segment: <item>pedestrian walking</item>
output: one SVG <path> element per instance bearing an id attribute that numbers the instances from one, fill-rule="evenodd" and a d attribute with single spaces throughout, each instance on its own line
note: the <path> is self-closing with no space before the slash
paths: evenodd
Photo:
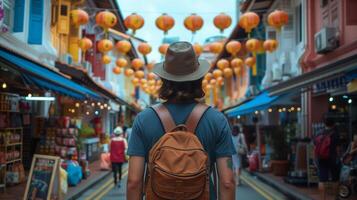
<path id="1" fill-rule="evenodd" d="M 191 44 L 187 42 L 177 42 L 170 45 L 166 54 L 165 61 L 156 65 L 153 71 L 164 81 L 158 95 L 165 102 L 144 110 L 135 119 L 130 137 L 128 153 L 130 157 L 127 188 L 127 200 L 137 200 L 143 198 L 144 176 L 146 181 L 144 192 L 146 200 L 175 199 L 196 199 L 203 200 L 214 199 L 231 200 L 235 199 L 235 183 L 233 169 L 232 156 L 235 152 L 231 136 L 231 129 L 224 115 L 216 110 L 197 101 L 205 95 L 202 89 L 202 79 L 211 67 L 207 61 L 197 59 Z M 218 177 L 219 197 L 216 193 L 210 176 L 217 164 Z M 145 174 L 145 164 L 147 164 L 147 169 Z"/>
<path id="2" fill-rule="evenodd" d="M 319 180 L 319 187 L 322 199 L 326 199 L 326 187 L 328 182 L 332 182 L 332 189 L 334 194 L 337 194 L 339 175 L 340 169 L 338 152 L 337 150 L 339 143 L 339 136 L 335 126 L 335 121 L 331 118 L 327 117 L 325 120 L 325 129 L 314 139 L 315 149 L 315 156 L 317 159 L 318 170 Z"/>
<path id="3" fill-rule="evenodd" d="M 125 154 L 128 146 L 126 140 L 123 136 L 123 129 L 120 127 L 116 127 L 114 130 L 114 136 L 111 140 L 110 147 L 110 158 L 112 166 L 112 170 L 114 179 L 114 184 L 119 187 L 121 186 L 122 172 L 122 166 L 125 161 Z M 118 172 L 119 174 L 119 183 L 118 180 Z"/>
<path id="4" fill-rule="evenodd" d="M 246 143 L 244 134 L 243 133 L 242 127 L 238 125 L 234 125 L 232 131 L 232 137 L 233 143 L 237 153 L 232 156 L 234 169 L 235 170 L 236 180 L 236 185 L 239 186 L 241 182 L 240 179 L 241 171 L 243 167 L 243 162 L 245 162 L 245 160 L 244 160 L 247 155 L 248 147 Z"/>

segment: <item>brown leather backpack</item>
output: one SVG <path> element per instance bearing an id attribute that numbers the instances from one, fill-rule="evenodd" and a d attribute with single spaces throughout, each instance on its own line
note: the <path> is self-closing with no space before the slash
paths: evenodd
<path id="1" fill-rule="evenodd" d="M 176 125 L 166 107 L 162 104 L 152 107 L 158 115 L 165 129 L 165 133 L 152 148 L 149 153 L 149 158 L 147 171 L 145 195 L 147 200 L 167 200 L 171 199 L 194 200 L 209 200 L 209 182 L 210 168 L 209 158 L 197 136 L 194 132 L 203 114 L 207 110 L 208 106 L 204 104 L 197 104 L 188 118 L 185 125 Z"/>

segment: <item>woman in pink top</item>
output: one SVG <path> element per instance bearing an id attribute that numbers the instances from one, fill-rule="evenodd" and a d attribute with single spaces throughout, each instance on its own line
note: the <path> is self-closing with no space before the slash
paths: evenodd
<path id="1" fill-rule="evenodd" d="M 128 146 L 126 140 L 123 136 L 123 129 L 120 127 L 118 127 L 114 129 L 114 136 L 111 140 L 110 147 L 110 157 L 112 165 L 112 169 L 114 178 L 114 183 L 120 187 L 120 183 L 122 176 L 122 166 L 125 161 L 125 154 Z M 117 178 L 117 174 L 119 171 L 119 183 L 118 185 Z"/>

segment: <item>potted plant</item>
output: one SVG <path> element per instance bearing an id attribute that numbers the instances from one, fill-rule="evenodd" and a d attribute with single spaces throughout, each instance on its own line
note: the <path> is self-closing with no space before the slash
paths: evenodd
<path id="1" fill-rule="evenodd" d="M 279 127 L 277 128 L 271 132 L 271 144 L 273 151 L 271 157 L 271 168 L 274 175 L 279 176 L 286 176 L 288 173 L 289 169 L 289 165 L 288 156 L 289 148 L 288 143 L 286 139 L 286 135 L 283 129 L 284 128 Z"/>

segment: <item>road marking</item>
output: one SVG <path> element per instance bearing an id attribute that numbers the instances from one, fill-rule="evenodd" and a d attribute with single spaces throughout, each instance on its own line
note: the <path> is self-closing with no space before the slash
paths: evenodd
<path id="1" fill-rule="evenodd" d="M 112 179 L 110 186 L 103 191 L 99 194 L 98 195 L 94 200 L 99 200 L 104 196 L 112 189 L 113 189 L 114 185 L 113 181 Z M 123 177 L 127 176 L 128 172 L 129 171 L 125 171 L 122 175 L 122 177 Z"/>
<path id="2" fill-rule="evenodd" d="M 274 198 L 268 194 L 268 193 L 261 189 L 256 186 L 252 181 L 248 180 L 249 179 L 243 176 L 241 176 L 241 179 L 245 182 L 251 187 L 263 196 L 268 200 L 274 200 Z"/>
<path id="3" fill-rule="evenodd" d="M 109 188 L 113 188 L 109 186 L 112 184 L 114 185 L 113 182 L 114 182 L 112 178 L 111 178 L 106 182 L 101 186 L 101 187 L 97 189 L 86 198 L 85 200 L 90 200 L 95 199 L 95 197 L 101 194 L 102 192 L 103 194 L 103 190 L 107 190 L 104 188 L 108 187 Z M 127 174 L 128 170 L 128 168 L 126 168 L 125 167 L 124 172 L 122 176 L 124 175 L 124 178 Z"/>

